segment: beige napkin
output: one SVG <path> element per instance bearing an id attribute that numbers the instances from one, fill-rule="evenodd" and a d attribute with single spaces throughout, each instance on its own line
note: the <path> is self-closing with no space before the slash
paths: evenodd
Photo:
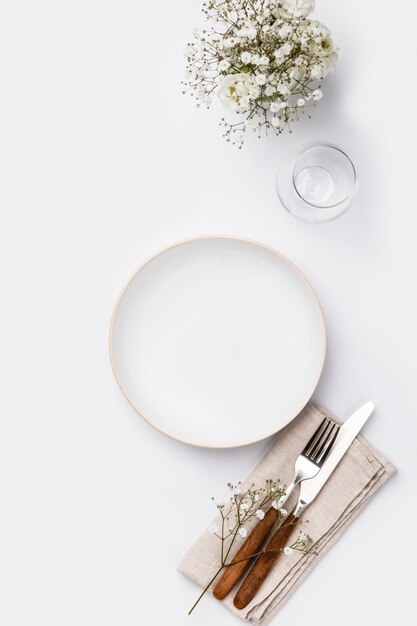
<path id="1" fill-rule="evenodd" d="M 313 503 L 309 506 L 302 519 L 308 520 L 295 530 L 295 535 L 302 529 L 314 540 L 314 549 L 318 554 L 314 556 L 295 551 L 289 556 L 283 554 L 253 601 L 243 610 L 236 609 L 232 603 L 237 586 L 223 602 L 224 606 L 242 618 L 257 624 L 268 622 L 344 531 L 369 500 L 396 469 L 391 463 L 362 437 L 358 436 L 353 443 Z M 293 477 L 294 461 L 325 415 L 336 421 L 324 408 L 308 405 L 292 423 L 280 432 L 272 446 L 249 476 L 243 485 L 253 483 L 262 486 L 267 478 L 280 479 L 283 484 L 288 484 Z M 220 540 L 206 530 L 187 552 L 178 566 L 178 570 L 203 588 L 219 567 L 220 549 Z M 298 496 L 298 490 L 286 504 L 286 509 L 290 510 Z M 236 549 L 240 544 L 236 541 Z"/>

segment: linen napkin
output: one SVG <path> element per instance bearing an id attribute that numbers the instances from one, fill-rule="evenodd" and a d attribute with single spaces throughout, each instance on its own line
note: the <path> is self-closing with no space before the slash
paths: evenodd
<path id="1" fill-rule="evenodd" d="M 224 606 L 240 617 L 256 624 L 267 624 L 270 620 L 341 535 L 370 499 L 396 469 L 389 461 L 359 434 L 319 494 L 306 511 L 302 519 L 307 521 L 296 528 L 288 543 L 292 543 L 300 530 L 306 532 L 314 541 L 313 549 L 318 555 L 307 555 L 295 550 L 291 555 L 282 555 L 252 602 L 243 610 L 236 609 L 233 604 L 233 598 L 240 582 L 223 602 Z M 256 486 L 262 486 L 268 478 L 279 480 L 285 485 L 292 480 L 295 460 L 325 416 L 339 423 L 326 409 L 309 404 L 292 423 L 281 431 L 272 446 L 243 484 L 242 489 L 254 482 Z M 219 567 L 220 549 L 220 540 L 206 530 L 188 551 L 179 564 L 177 569 L 200 586 L 204 587 Z M 289 512 L 299 496 L 297 490 L 287 502 L 285 507 Z M 236 550 L 244 539 L 236 540 Z"/>

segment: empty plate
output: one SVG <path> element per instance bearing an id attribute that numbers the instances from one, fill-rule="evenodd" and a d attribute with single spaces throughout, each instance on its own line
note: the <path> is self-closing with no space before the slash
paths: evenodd
<path id="1" fill-rule="evenodd" d="M 308 402 L 318 382 L 324 364 L 326 337 L 323 315 L 315 293 L 301 272 L 280 253 L 262 244 L 237 238 L 212 236 L 192 239 L 173 244 L 154 255 L 139 267 L 124 288 L 115 306 L 110 331 L 110 349 L 112 365 L 118 384 L 134 409 L 155 428 L 176 439 L 195 445 L 211 447 L 234 447 L 254 442 L 275 433 L 291 421 Z"/>

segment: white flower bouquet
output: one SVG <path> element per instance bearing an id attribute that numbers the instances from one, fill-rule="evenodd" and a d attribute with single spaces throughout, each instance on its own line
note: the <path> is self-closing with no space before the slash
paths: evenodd
<path id="1" fill-rule="evenodd" d="M 339 54 L 328 28 L 319 22 L 308 18 L 314 7 L 314 0 L 204 0 L 202 10 L 206 17 L 213 25 L 206 29 L 194 31 L 194 41 L 188 44 L 186 51 L 187 64 L 184 84 L 184 93 L 189 92 L 196 97 L 197 105 L 210 107 L 215 92 L 234 118 L 233 122 L 221 119 L 225 138 L 241 148 L 247 129 L 251 128 L 260 137 L 272 133 L 278 135 L 311 106 L 323 97 L 320 82 L 334 68 Z"/>

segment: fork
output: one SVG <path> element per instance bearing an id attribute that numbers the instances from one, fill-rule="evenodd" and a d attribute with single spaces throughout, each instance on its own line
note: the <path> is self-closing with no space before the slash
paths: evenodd
<path id="1" fill-rule="evenodd" d="M 220 600 L 225 598 L 243 574 L 249 565 L 253 556 L 257 554 L 274 524 L 280 515 L 279 511 L 284 505 L 294 489 L 301 481 L 311 479 L 317 475 L 330 452 L 336 439 L 339 430 L 339 426 L 327 418 L 324 418 L 295 462 L 294 478 L 280 498 L 268 510 L 263 519 L 256 524 L 235 555 L 231 565 L 227 566 L 222 576 L 214 588 L 213 595 Z"/>

